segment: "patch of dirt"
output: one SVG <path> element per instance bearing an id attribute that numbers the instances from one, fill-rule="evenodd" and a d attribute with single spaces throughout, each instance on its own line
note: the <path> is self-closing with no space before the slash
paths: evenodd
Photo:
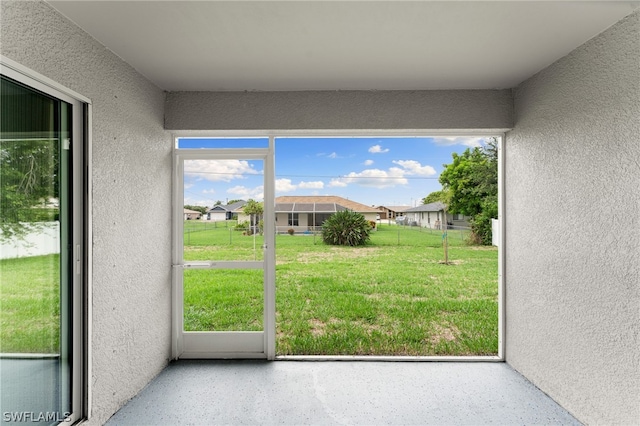
<path id="1" fill-rule="evenodd" d="M 442 323 L 431 322 L 432 334 L 426 340 L 433 345 L 436 345 L 443 341 L 455 341 L 459 337 L 461 333 L 459 329 L 453 324 L 447 321 L 445 321 Z"/>
<path id="2" fill-rule="evenodd" d="M 374 247 L 356 247 L 352 248 L 346 247 L 331 247 L 329 251 L 315 252 L 307 252 L 301 253 L 296 260 L 300 263 L 314 263 L 330 261 L 337 259 L 352 259 L 368 257 L 380 250 L 380 248 Z"/>
<path id="3" fill-rule="evenodd" d="M 413 301 L 428 301 L 434 299 L 429 297 L 419 296 L 414 296 L 403 294 L 389 294 L 373 293 L 365 296 L 367 299 L 374 300 L 396 300 L 412 302 Z"/>
<path id="4" fill-rule="evenodd" d="M 311 334 L 314 336 L 321 336 L 325 334 L 325 332 L 326 324 L 323 322 L 317 319 L 314 318 L 308 321 L 311 327 Z"/>
<path id="5" fill-rule="evenodd" d="M 438 262 L 439 264 L 454 265 L 460 265 L 464 263 L 464 261 L 459 259 L 454 259 L 456 260 L 450 260 L 446 263 L 445 264 L 444 260 Z"/>

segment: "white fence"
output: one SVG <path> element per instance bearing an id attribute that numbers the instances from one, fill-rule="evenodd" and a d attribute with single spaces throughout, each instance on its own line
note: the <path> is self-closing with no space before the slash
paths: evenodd
<path id="1" fill-rule="evenodd" d="M 13 238 L 6 241 L 1 239 L 0 255 L 0 259 L 36 256 L 51 254 L 56 254 L 60 252 L 60 226 L 59 222 L 44 222 L 31 225 L 33 229 L 21 238 Z"/>

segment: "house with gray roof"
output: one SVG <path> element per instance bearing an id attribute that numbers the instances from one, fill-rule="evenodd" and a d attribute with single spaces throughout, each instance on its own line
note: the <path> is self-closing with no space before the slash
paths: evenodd
<path id="1" fill-rule="evenodd" d="M 451 228 L 466 228 L 470 226 L 469 221 L 470 217 L 459 214 L 453 214 L 446 212 L 447 206 L 441 202 L 436 202 L 425 204 L 405 210 L 404 214 L 408 219 L 408 223 L 427 228 L 441 229 L 444 222 Z"/>
<path id="2" fill-rule="evenodd" d="M 231 204 L 223 205 L 217 205 L 208 210 L 207 215 L 207 220 L 214 221 L 220 221 L 231 220 L 235 214 L 234 210 L 241 209 L 246 203 L 246 201 L 242 200 Z"/>

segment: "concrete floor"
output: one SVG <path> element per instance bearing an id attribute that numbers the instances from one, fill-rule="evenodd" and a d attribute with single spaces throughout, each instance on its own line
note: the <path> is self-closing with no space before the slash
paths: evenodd
<path id="1" fill-rule="evenodd" d="M 572 425 L 581 423 L 505 363 L 383 362 L 348 362 L 240 361 L 179 361 L 171 364 L 153 381 L 109 420 L 108 425 L 231 424 L 352 424 L 383 425 L 399 424 L 478 425 L 491 424 L 508 425 L 555 424 Z"/>

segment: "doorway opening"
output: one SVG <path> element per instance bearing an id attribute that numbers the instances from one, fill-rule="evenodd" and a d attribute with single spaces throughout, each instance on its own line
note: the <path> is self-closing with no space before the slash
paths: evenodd
<path id="1" fill-rule="evenodd" d="M 194 260 L 206 258 L 214 245 L 220 259 L 236 256 L 263 263 L 265 254 L 272 249 L 265 241 L 266 232 L 273 233 L 274 281 L 273 335 L 274 355 L 283 359 L 301 356 L 413 359 L 502 359 L 502 318 L 499 235 L 491 239 L 491 218 L 495 235 L 499 227 L 499 172 L 501 136 L 428 137 L 412 135 L 390 136 L 329 137 L 317 136 L 295 137 L 290 135 L 263 137 L 261 144 L 272 142 L 274 153 L 273 199 L 265 198 L 265 182 L 251 182 L 264 174 L 257 163 L 227 163 L 193 174 L 195 180 L 183 183 L 184 197 L 179 200 L 184 248 Z M 231 306 L 256 305 L 246 312 L 245 332 L 266 323 L 269 310 L 260 296 L 260 282 L 252 293 L 245 287 L 237 294 L 241 299 L 222 300 L 205 284 L 209 295 L 196 297 L 200 305 L 183 305 L 186 315 L 207 317 L 202 308 L 208 305 L 229 323 L 234 323 Z M 486 177 L 490 189 L 481 196 L 494 198 L 478 200 L 494 209 L 483 216 L 451 200 L 452 187 L 456 185 L 454 169 L 465 161 Z M 327 245 L 323 240 L 323 226 L 333 215 L 347 211 L 360 214 L 369 226 L 367 244 L 360 246 Z M 179 140 L 177 151 L 235 144 L 255 145 L 256 139 L 214 137 Z M 240 276 L 229 275 L 216 281 L 234 283 L 258 281 Z M 224 322 L 203 322 L 201 327 L 224 331 Z M 489 237 L 480 234 L 480 221 L 488 221 Z M 266 214 L 272 217 L 273 230 L 267 232 Z"/>

